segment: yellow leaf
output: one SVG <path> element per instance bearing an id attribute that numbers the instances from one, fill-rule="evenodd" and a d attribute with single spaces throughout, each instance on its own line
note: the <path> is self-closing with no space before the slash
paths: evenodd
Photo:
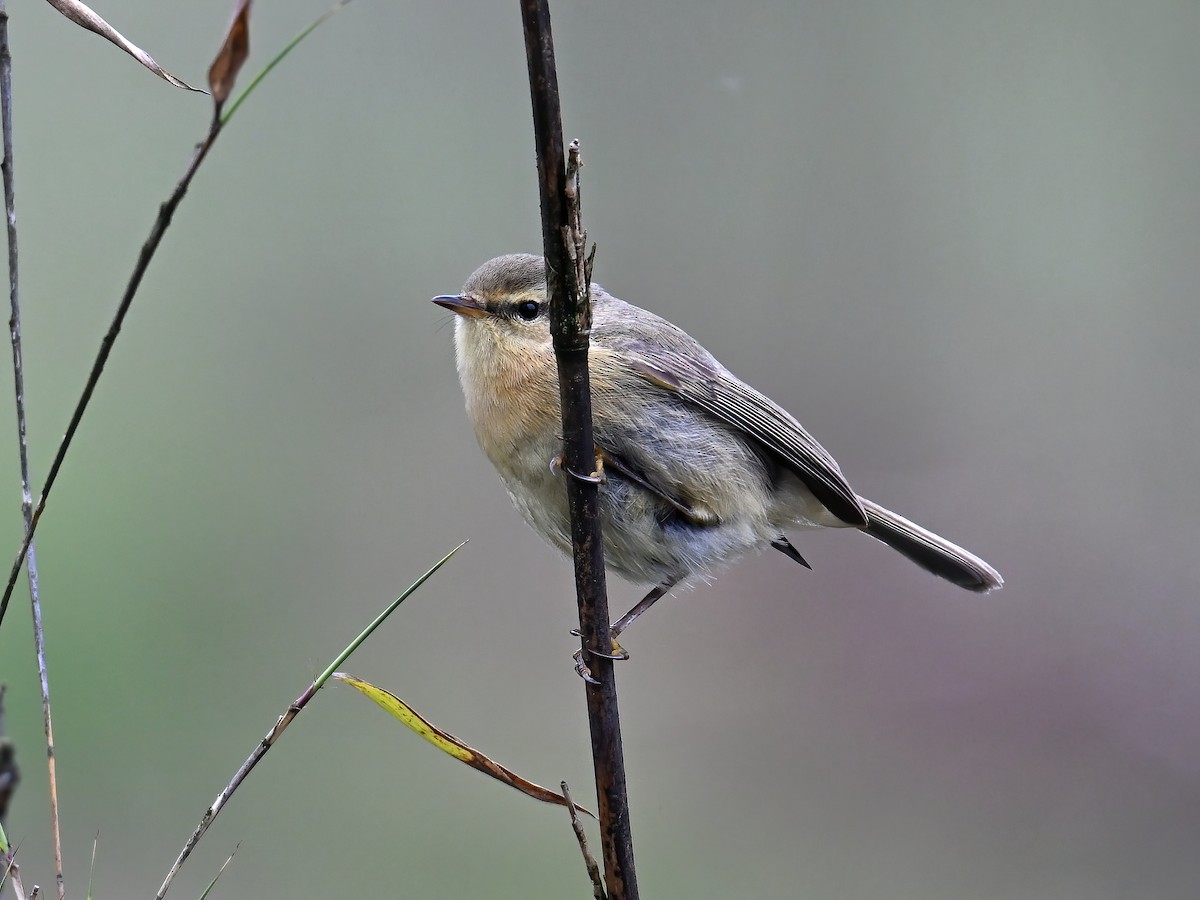
<path id="1" fill-rule="evenodd" d="M 500 764 L 429 722 L 394 694 L 346 673 L 335 673 L 335 677 L 354 687 L 426 740 L 447 754 L 537 800 L 566 807 L 569 803 L 561 794 L 522 778 Z M 575 809 L 595 818 L 595 814 L 576 803 Z"/>

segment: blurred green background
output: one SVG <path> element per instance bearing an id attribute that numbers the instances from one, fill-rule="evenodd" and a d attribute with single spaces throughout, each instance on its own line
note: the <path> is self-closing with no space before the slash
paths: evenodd
<path id="1" fill-rule="evenodd" d="M 642 896 L 658 898 L 1193 898 L 1200 894 L 1200 619 L 1196 604 L 1200 179 L 1200 8 L 1194 3 L 883 2 L 598 4 L 553 3 L 567 133 L 585 144 L 585 222 L 599 246 L 595 277 L 614 293 L 669 317 L 805 421 L 861 491 L 981 553 L 1007 577 L 1005 591 L 980 599 L 933 579 L 872 541 L 846 533 L 793 536 L 815 572 L 768 552 L 660 605 L 631 632 L 619 677 Z M 570 665 L 574 609 L 570 566 L 524 527 L 476 444 L 462 409 L 446 314 L 428 303 L 496 253 L 539 249 L 540 233 L 524 55 L 516 2 L 388 3 L 359 0 L 310 39 L 241 110 L 198 177 L 149 273 L 53 495 L 38 540 L 56 726 L 69 894 L 81 897 L 97 830 L 97 897 L 149 896 L 218 789 L 309 678 L 393 596 L 460 539 L 472 540 L 347 666 L 529 778 L 592 794 L 581 686 Z M 590 891 L 564 813 L 526 800 L 443 757 L 343 685 L 322 693 L 230 804 L 172 890 L 194 898 L 240 840 L 218 896 L 587 897 Z M 41 480 L 148 227 L 208 123 L 208 100 L 173 89 L 34 0 L 12 4 L 18 202 L 32 459 Z M 52 884 L 42 739 L 26 594 L 19 590 L 0 637 L 0 670 L 24 778 L 8 822 L 29 882 Z M 229 16 L 228 2 L 97 0 L 97 10 L 179 76 L 200 84 Z M 250 74 L 326 5 L 323 0 L 256 4 Z M 15 551 L 20 535 L 16 451 L 10 417 L 4 546 Z M 623 612 L 645 588 L 611 581 L 612 607 Z"/>

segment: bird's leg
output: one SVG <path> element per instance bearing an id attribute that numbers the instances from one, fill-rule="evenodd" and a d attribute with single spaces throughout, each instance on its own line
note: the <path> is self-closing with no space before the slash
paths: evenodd
<path id="1" fill-rule="evenodd" d="M 674 587 L 678 582 L 678 578 L 656 586 L 637 604 L 616 622 L 611 625 L 610 632 L 616 647 L 616 638 L 628 628 L 631 624 Z"/>
<path id="2" fill-rule="evenodd" d="M 674 587 L 678 582 L 678 578 L 656 586 L 640 601 L 622 617 L 610 626 L 610 635 L 612 643 L 612 653 L 606 653 L 589 649 L 589 654 L 615 660 L 627 660 L 630 656 L 617 641 L 617 637 L 627 629 L 631 624 Z M 587 681 L 595 682 L 583 660 L 583 650 L 578 650 L 573 656 L 577 673 Z M 570 633 L 577 636 L 580 632 L 576 629 Z"/>

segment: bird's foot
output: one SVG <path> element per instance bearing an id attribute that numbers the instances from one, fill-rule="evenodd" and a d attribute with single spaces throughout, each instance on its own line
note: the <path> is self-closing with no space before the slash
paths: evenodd
<path id="1" fill-rule="evenodd" d="M 557 473 L 560 469 L 576 479 L 586 483 L 599 485 L 607 482 L 604 471 L 602 451 L 596 450 L 595 455 L 595 469 L 592 473 L 585 475 L 576 472 L 565 465 L 561 455 L 556 455 L 550 459 L 549 467 L 552 473 Z"/>
<path id="2" fill-rule="evenodd" d="M 583 649 L 575 651 L 573 655 L 574 667 L 577 674 L 584 680 L 590 684 L 601 684 L 591 673 L 590 669 L 584 661 Z"/>
<path id="3" fill-rule="evenodd" d="M 611 639 L 612 653 L 604 653 L 600 651 L 588 649 L 588 654 L 599 657 L 619 661 L 623 661 L 630 658 L 629 654 L 617 641 L 615 635 Z M 578 629 L 572 629 L 570 633 L 578 638 L 581 634 Z"/>
<path id="4" fill-rule="evenodd" d="M 606 653 L 588 648 L 585 652 L 589 655 L 615 661 L 622 661 L 630 659 L 630 655 L 617 641 L 614 636 L 611 640 L 611 653 Z M 576 672 L 586 681 L 593 683 L 598 683 L 591 673 L 590 669 L 584 661 L 585 650 L 581 648 L 573 654 Z M 570 634 L 578 637 L 580 633 L 578 629 L 573 629 Z"/>

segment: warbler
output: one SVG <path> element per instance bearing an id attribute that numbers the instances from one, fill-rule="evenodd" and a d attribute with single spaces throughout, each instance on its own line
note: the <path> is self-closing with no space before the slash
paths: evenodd
<path id="1" fill-rule="evenodd" d="M 782 407 L 738 378 L 687 333 L 664 319 L 591 285 L 593 320 L 588 359 L 599 477 L 599 496 L 606 565 L 631 581 L 656 585 L 644 599 L 611 627 L 614 638 L 676 584 L 709 575 L 746 552 L 773 546 L 807 568 L 808 564 L 785 535 L 786 528 L 855 528 L 887 544 L 926 570 L 971 591 L 986 592 L 1003 586 L 999 572 L 970 552 L 855 493 L 832 456 Z M 471 274 L 460 294 L 435 297 L 433 302 L 457 314 L 454 330 L 457 365 L 469 417 L 481 448 L 499 473 L 517 509 L 532 528 L 564 552 L 571 553 L 569 512 L 559 457 L 562 445 L 558 377 L 548 318 L 549 307 L 544 259 L 533 255 L 507 255 L 490 260 Z"/>

